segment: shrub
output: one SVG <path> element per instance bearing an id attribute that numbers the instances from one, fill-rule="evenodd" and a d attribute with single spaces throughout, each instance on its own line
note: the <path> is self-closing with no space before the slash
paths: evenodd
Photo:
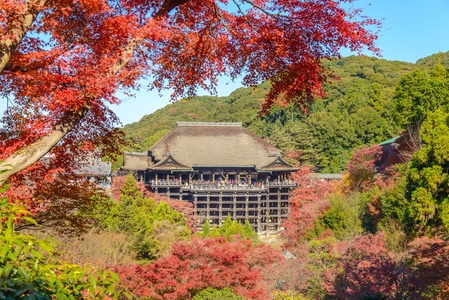
<path id="1" fill-rule="evenodd" d="M 50 239 L 38 239 L 30 235 L 25 235 L 16 231 L 15 226 L 19 219 L 36 224 L 34 220 L 28 217 L 30 213 L 22 206 L 9 203 L 7 198 L 0 198 L 0 243 L 1 247 L 0 256 L 0 299 L 82 299 L 85 295 L 94 298 L 103 298 L 112 296 L 116 298 L 122 293 L 128 297 L 132 297 L 125 292 L 116 292 L 116 284 L 119 280 L 118 275 L 107 270 L 102 273 L 93 272 L 89 267 L 85 268 L 59 261 L 54 257 L 59 254 L 55 249 L 55 242 Z M 7 185 L 0 189 L 0 194 L 7 189 Z"/>

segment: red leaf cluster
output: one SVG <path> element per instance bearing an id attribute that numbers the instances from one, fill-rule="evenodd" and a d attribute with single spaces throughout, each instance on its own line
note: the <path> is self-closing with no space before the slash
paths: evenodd
<path id="1" fill-rule="evenodd" d="M 378 145 L 373 145 L 369 148 L 364 148 L 354 151 L 352 155 L 351 160 L 347 163 L 346 168 L 348 175 L 347 177 L 348 189 L 354 191 L 364 191 L 368 190 L 373 187 L 376 181 L 376 164 L 381 160 L 382 156 L 382 147 Z"/>
<path id="2" fill-rule="evenodd" d="M 278 252 L 268 251 L 266 247 L 251 248 L 251 241 L 242 241 L 237 239 L 231 242 L 226 241 L 224 237 L 213 239 L 203 239 L 194 237 L 190 244 L 173 244 L 171 255 L 144 266 L 137 265 L 133 266 L 115 266 L 111 269 L 120 275 L 120 283 L 127 287 L 138 297 L 149 297 L 153 299 L 190 299 L 201 290 L 210 287 L 217 289 L 227 287 L 231 288 L 237 293 L 249 299 L 263 299 L 267 297 L 266 292 L 260 284 L 262 267 L 282 260 Z"/>
<path id="3" fill-rule="evenodd" d="M 330 181 L 322 180 L 310 176 L 310 167 L 304 167 L 296 173 L 292 174 L 292 177 L 298 185 L 293 191 L 289 202 L 290 212 L 288 219 L 283 223 L 286 229 L 283 233 L 287 240 L 286 244 L 284 246 L 287 248 L 296 248 L 303 243 L 303 238 L 305 233 L 313 228 L 313 224 L 314 220 L 322 215 L 322 213 L 330 207 L 330 201 L 324 196 L 333 190 L 333 185 Z"/>

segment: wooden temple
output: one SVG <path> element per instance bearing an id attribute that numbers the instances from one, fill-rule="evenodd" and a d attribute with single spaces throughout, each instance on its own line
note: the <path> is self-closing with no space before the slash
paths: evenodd
<path id="1" fill-rule="evenodd" d="M 145 182 L 151 191 L 182 200 L 192 202 L 196 213 L 213 224 L 220 225 L 229 214 L 233 220 L 238 220 L 244 223 L 248 219 L 255 231 L 261 234 L 281 230 L 281 219 L 286 218 L 288 213 L 288 202 L 292 190 L 296 185 L 291 179 L 290 173 L 299 170 L 285 161 L 281 155 L 281 151 L 243 127 L 241 123 L 195 122 L 177 122 L 177 126 L 163 137 L 147 151 L 142 153 L 124 152 L 124 166 L 119 170 L 122 174 L 132 172 L 141 180 Z"/>

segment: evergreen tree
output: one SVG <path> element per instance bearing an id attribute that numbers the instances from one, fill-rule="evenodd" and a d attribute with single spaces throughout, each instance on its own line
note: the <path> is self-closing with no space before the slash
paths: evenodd
<path id="1" fill-rule="evenodd" d="M 221 225 L 219 229 L 220 233 L 221 234 L 226 235 L 224 236 L 228 237 L 230 236 L 225 234 L 229 233 L 233 224 L 233 222 L 229 213 L 227 217 L 225 220 L 222 225 Z"/>
<path id="2" fill-rule="evenodd" d="M 209 220 L 206 220 L 203 226 L 202 235 L 204 237 L 209 237 L 207 236 L 211 235 L 210 225 L 208 221 Z"/>
<path id="3" fill-rule="evenodd" d="M 243 237 L 252 241 L 252 245 L 255 246 L 262 244 L 262 243 L 259 238 L 257 233 L 255 232 L 250 223 L 248 219 L 245 223 L 244 227 L 243 225 L 242 237 Z"/>
<path id="4" fill-rule="evenodd" d="M 415 69 L 413 73 L 403 76 L 397 86 L 393 99 L 394 100 L 393 111 L 393 117 L 395 122 L 404 129 L 415 127 L 417 131 L 420 131 L 421 124 L 426 120 L 428 113 L 440 108 L 446 111 L 449 103 L 449 94 L 448 87 L 449 83 L 447 73 L 443 66 L 439 64 L 433 70 L 431 75 L 425 72 Z"/>
<path id="5" fill-rule="evenodd" d="M 429 233 L 442 228 L 447 232 L 449 231 L 449 120 L 449 113 L 443 113 L 440 109 L 433 112 L 429 112 L 427 120 L 423 123 L 421 134 L 425 147 L 413 155 L 406 174 L 407 183 L 406 186 L 406 198 L 409 202 L 406 212 L 406 218 L 405 222 L 410 233 L 415 233 L 421 231 Z"/>
<path id="6" fill-rule="evenodd" d="M 212 237 L 217 238 L 221 236 L 220 230 L 219 230 L 215 224 L 214 224 L 212 228 L 212 232 L 211 233 Z"/>
<path id="7" fill-rule="evenodd" d="M 131 172 L 127 177 L 125 183 L 121 189 L 120 198 L 120 203 L 118 209 L 118 221 L 116 225 L 118 229 L 133 232 L 137 231 L 136 225 L 137 221 L 136 221 L 133 209 L 133 205 L 136 199 L 142 198 L 142 194 L 139 190 L 137 186 L 136 182 Z"/>

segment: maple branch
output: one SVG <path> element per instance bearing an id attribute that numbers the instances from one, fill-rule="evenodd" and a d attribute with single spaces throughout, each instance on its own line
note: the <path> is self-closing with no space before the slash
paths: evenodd
<path id="1" fill-rule="evenodd" d="M 236 36 L 238 36 L 238 34 L 227 25 L 222 15 L 219 13 L 217 5 L 215 1 L 214 2 L 214 13 L 215 15 L 225 27 L 228 31 Z"/>
<path id="2" fill-rule="evenodd" d="M 3 166 L 8 165 L 12 166 L 4 173 L 0 174 L 0 183 L 5 181 L 14 174 L 30 166 L 43 157 L 47 153 L 69 132 L 84 118 L 90 109 L 89 105 L 85 104 L 83 107 L 77 110 L 73 108 L 65 113 L 59 122 L 55 124 L 48 134 L 44 136 L 35 142 L 17 151 L 4 160 L 0 169 L 1 170 L 7 169 Z"/>
<path id="3" fill-rule="evenodd" d="M 262 7 L 256 4 L 249 0 L 242 0 L 242 1 L 247 3 L 255 7 L 264 13 L 274 18 L 281 18 L 279 17 L 286 18 L 292 18 L 289 16 L 280 14 L 276 14 L 270 13 L 270 12 L 266 10 Z"/>
<path id="4" fill-rule="evenodd" d="M 4 33 L 3 36 L 12 36 L 5 39 L 0 39 L 0 75 L 8 64 L 14 52 L 30 28 L 33 22 L 36 20 L 37 16 L 48 0 L 36 0 L 34 1 L 28 1 L 25 5 L 24 11 L 20 15 L 15 18 L 13 22 L 12 27 L 9 31 Z"/>
<path id="5" fill-rule="evenodd" d="M 48 134 L 39 139 L 35 142 L 17 151 L 4 160 L 0 167 L 0 171 L 7 170 L 0 175 L 0 187 L 10 177 L 35 163 L 45 155 L 79 123 L 86 116 L 90 109 L 90 104 L 95 99 L 88 99 L 85 104 L 81 109 L 72 108 L 66 112 L 59 122 L 55 124 Z M 107 78 L 116 74 L 126 66 L 132 58 L 135 51 L 145 38 L 142 37 L 132 37 L 123 48 L 120 57 L 115 64 L 111 67 L 109 72 L 105 74 Z M 178 6 L 190 0 L 166 0 L 160 9 L 156 14 L 157 19 L 166 16 L 172 10 Z M 42 3 L 48 0 L 41 0 Z M 12 166 L 9 170 L 7 166 Z"/>
<path id="6" fill-rule="evenodd" d="M 8 62 L 3 70 L 5 71 L 5 70 L 13 72 L 17 72 L 25 73 L 31 71 L 39 70 L 44 68 L 44 67 L 52 65 L 57 59 L 61 54 L 66 53 L 74 49 L 76 45 L 75 44 L 71 44 L 67 45 L 63 45 L 63 46 L 60 51 L 46 59 L 47 61 L 43 60 L 38 62 L 34 62 L 32 65 L 26 66 L 18 66 Z"/>
<path id="7" fill-rule="evenodd" d="M 245 20 L 245 21 L 251 29 L 252 28 L 257 34 L 261 35 L 260 34 L 253 26 L 249 21 L 246 15 L 242 10 L 240 6 L 236 1 L 237 0 L 233 0 L 233 1 L 236 5 L 243 16 Z"/>
<path id="8" fill-rule="evenodd" d="M 155 14 L 155 18 L 158 18 L 166 16 L 171 11 L 178 6 L 185 3 L 189 2 L 191 0 L 165 0 L 164 2 L 157 13 Z"/>

